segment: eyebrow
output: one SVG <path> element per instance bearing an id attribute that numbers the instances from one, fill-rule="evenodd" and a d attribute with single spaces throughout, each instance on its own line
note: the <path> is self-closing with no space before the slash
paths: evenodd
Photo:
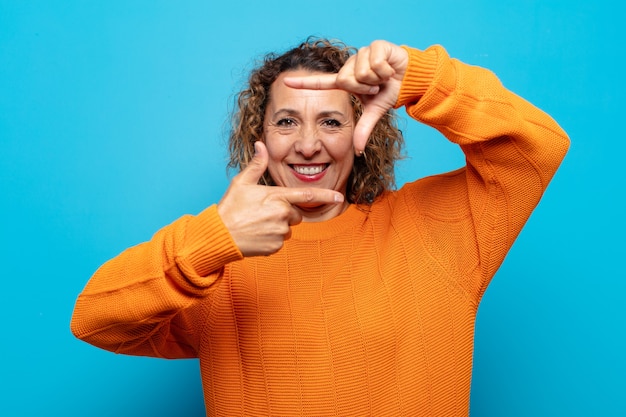
<path id="1" fill-rule="evenodd" d="M 344 113 L 339 111 L 333 110 L 323 111 L 318 114 L 318 117 L 346 117 Z M 301 114 L 296 110 L 288 108 L 282 108 L 274 112 L 273 116 L 281 115 L 283 114 L 291 116 L 297 116 Z"/>

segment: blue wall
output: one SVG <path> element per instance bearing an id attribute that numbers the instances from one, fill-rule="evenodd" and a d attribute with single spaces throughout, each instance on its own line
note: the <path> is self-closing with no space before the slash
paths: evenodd
<path id="1" fill-rule="evenodd" d="M 508 87 L 550 113 L 571 134 L 572 147 L 566 161 L 487 292 L 478 317 L 472 397 L 472 416 L 624 416 L 626 383 L 624 235 L 624 136 L 622 131 L 624 87 L 622 71 L 624 3 L 603 1 L 408 1 L 383 2 L 367 0 L 332 6 L 329 1 L 302 7 L 286 1 L 32 1 L 0 0 L 0 311 L 4 320 L 0 350 L 4 387 L 0 392 L 1 416 L 153 416 L 204 415 L 196 361 L 169 361 L 113 355 L 75 340 L 68 330 L 74 299 L 96 268 L 128 246 L 147 240 L 158 228 L 185 213 L 195 213 L 219 199 L 226 186 L 224 124 L 228 104 L 255 56 L 295 44 L 310 34 L 336 37 L 356 46 L 381 38 L 422 48 L 434 43 L 442 43 L 453 57 L 492 69 Z M 461 154 L 431 129 L 408 121 L 405 129 L 411 157 L 398 170 L 402 181 L 455 168 L 462 163 Z"/>

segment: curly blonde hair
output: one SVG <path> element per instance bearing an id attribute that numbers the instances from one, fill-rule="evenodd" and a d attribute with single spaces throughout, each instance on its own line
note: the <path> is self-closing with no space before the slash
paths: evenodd
<path id="1" fill-rule="evenodd" d="M 296 47 L 281 55 L 273 53 L 266 55 L 258 67 L 251 72 L 247 86 L 237 94 L 235 107 L 231 117 L 232 126 L 229 136 L 229 158 L 228 167 L 240 170 L 246 167 L 254 155 L 254 142 L 263 138 L 263 126 L 265 111 L 270 92 L 270 87 L 280 74 L 287 71 L 302 69 L 314 72 L 337 73 L 356 49 L 341 42 L 311 37 Z M 395 188 L 395 162 L 401 158 L 404 145 L 402 133 L 398 128 L 395 114 L 391 109 L 379 120 L 368 141 L 363 155 L 356 157 L 348 182 L 346 197 L 349 202 L 359 204 L 371 204 L 383 191 Z M 361 102 L 352 95 L 352 102 L 356 122 L 362 113 Z M 267 171 L 258 183 L 266 185 L 276 185 Z"/>

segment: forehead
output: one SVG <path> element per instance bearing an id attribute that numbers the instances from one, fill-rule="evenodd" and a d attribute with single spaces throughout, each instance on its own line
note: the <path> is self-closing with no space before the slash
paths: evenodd
<path id="1" fill-rule="evenodd" d="M 306 76 L 325 73 L 313 72 L 306 70 L 298 69 L 300 70 L 286 71 L 280 74 L 270 87 L 268 105 L 268 110 L 273 107 L 282 107 L 288 104 L 290 107 L 299 106 L 297 107 L 314 105 L 312 106 L 352 107 L 351 99 L 349 93 L 343 90 L 338 89 L 324 90 L 300 89 L 292 88 L 285 85 L 283 81 L 285 77 L 292 76 Z"/>

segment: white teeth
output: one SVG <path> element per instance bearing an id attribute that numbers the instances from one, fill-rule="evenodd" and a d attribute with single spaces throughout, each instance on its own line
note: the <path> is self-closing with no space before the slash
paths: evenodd
<path id="1" fill-rule="evenodd" d="M 300 166 L 294 165 L 293 167 L 295 171 L 299 174 L 304 175 L 315 175 L 320 173 L 325 169 L 325 165 L 309 166 Z"/>

